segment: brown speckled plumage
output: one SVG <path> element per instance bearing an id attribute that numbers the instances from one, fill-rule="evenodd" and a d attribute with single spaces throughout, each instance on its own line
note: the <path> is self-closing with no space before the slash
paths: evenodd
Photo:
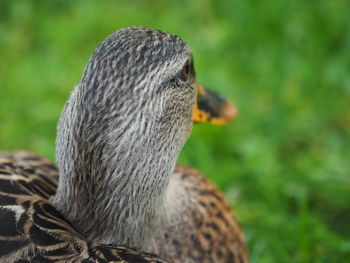
<path id="1" fill-rule="evenodd" d="M 243 236 L 240 226 L 232 212 L 231 208 L 220 191 L 200 173 L 196 170 L 179 164 L 175 169 L 173 177 L 178 177 L 179 184 L 183 186 L 186 193 L 192 201 L 192 205 L 188 209 L 189 213 L 184 212 L 183 216 L 187 217 L 188 228 L 193 231 L 181 239 L 172 238 L 172 236 L 167 236 L 170 242 L 176 245 L 177 250 L 173 257 L 187 258 L 191 259 L 195 262 L 241 262 L 239 263 L 247 262 L 247 257 L 243 242 Z"/>
<path id="2" fill-rule="evenodd" d="M 48 160 L 34 154 L 26 152 L 15 152 L 0 155 L 0 262 L 28 262 L 107 262 L 172 262 L 172 260 L 166 261 L 155 255 L 119 246 L 111 246 L 88 242 L 81 237 L 70 223 L 58 212 L 51 205 L 48 199 L 55 193 L 58 180 L 58 171 L 56 166 Z M 175 244 L 174 256 L 191 258 L 196 262 L 247 262 L 247 257 L 242 240 L 242 232 L 228 204 L 219 190 L 196 170 L 182 166 L 177 166 L 174 172 L 174 176 L 179 178 L 186 190 L 192 198 L 199 201 L 197 211 L 190 214 L 191 219 L 188 223 L 195 232 L 191 234 L 185 243 L 181 240 L 166 236 L 167 241 Z M 30 253 L 21 261 L 21 254 Z M 162 253 L 161 247 L 158 253 Z M 213 258 L 218 260 L 207 260 Z"/>
<path id="3" fill-rule="evenodd" d="M 195 105 L 196 89 L 192 55 L 187 45 L 178 37 L 164 32 L 142 27 L 132 27 L 118 31 L 109 37 L 96 49 L 85 70 L 82 80 L 73 91 L 62 114 L 58 128 L 57 150 L 58 168 L 53 163 L 30 153 L 18 152 L 0 155 L 0 262 L 125 262 L 244 263 L 248 262 L 240 226 L 220 191 L 197 171 L 183 166 L 175 165 L 178 155 L 192 128 L 192 113 Z"/>

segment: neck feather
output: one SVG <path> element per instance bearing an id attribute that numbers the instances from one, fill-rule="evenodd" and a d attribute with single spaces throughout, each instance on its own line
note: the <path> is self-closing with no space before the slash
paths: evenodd
<path id="1" fill-rule="evenodd" d="M 72 99 L 67 103 L 62 115 L 58 129 L 57 148 L 57 159 L 60 171 L 60 179 L 56 195 L 52 199 L 52 203 L 74 226 L 86 239 L 103 243 L 111 243 L 136 247 L 141 247 L 155 234 L 155 227 L 159 228 L 166 220 L 166 210 L 169 193 L 169 181 L 174 169 L 178 155 L 187 137 L 190 129 L 176 130 L 169 127 L 145 124 L 145 116 L 140 115 L 132 119 L 123 121 L 119 128 L 112 128 L 98 124 L 93 128 L 94 122 L 88 127 L 80 127 L 83 120 L 90 117 L 78 115 L 79 109 L 76 103 L 72 103 Z M 172 127 L 181 127 L 181 125 L 172 125 Z M 139 126 L 132 126 L 137 122 Z"/>

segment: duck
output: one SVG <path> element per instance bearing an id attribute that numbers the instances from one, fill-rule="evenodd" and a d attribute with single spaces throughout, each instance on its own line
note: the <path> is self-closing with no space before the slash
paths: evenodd
<path id="1" fill-rule="evenodd" d="M 118 30 L 103 41 L 95 50 L 85 68 L 80 82 L 76 85 L 64 107 L 57 127 L 56 150 L 56 163 L 33 153 L 21 151 L 0 154 L 0 262 L 8 263 L 41 262 L 82 262 L 86 263 L 119 262 L 219 263 L 224 262 L 247 263 L 248 259 L 242 230 L 229 204 L 217 187 L 196 170 L 176 163 L 182 149 L 191 132 L 194 123 L 205 122 L 222 125 L 232 120 L 236 115 L 236 109 L 231 102 L 215 92 L 197 83 L 192 52 L 188 45 L 178 36 L 159 30 L 141 26 L 133 26 Z"/>

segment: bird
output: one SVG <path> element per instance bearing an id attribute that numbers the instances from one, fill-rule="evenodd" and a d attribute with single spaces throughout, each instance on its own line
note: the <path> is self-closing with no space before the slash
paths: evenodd
<path id="1" fill-rule="evenodd" d="M 216 124 L 226 124 L 236 116 L 236 109 L 231 102 L 215 92 L 197 83 L 192 52 L 188 45 L 178 36 L 164 31 L 141 26 L 133 26 L 118 30 L 108 37 L 96 48 L 86 66 L 80 82 L 75 86 L 61 114 L 57 127 L 56 150 L 56 163 L 30 152 L 18 151 L 0 154 L 0 262 L 49 262 L 82 262 L 86 263 L 109 262 L 128 262 L 219 263 L 223 262 L 248 263 L 248 258 L 242 230 L 229 204 L 217 187 L 195 169 L 176 164 L 178 156 L 190 134 L 194 123 L 209 122 Z"/>

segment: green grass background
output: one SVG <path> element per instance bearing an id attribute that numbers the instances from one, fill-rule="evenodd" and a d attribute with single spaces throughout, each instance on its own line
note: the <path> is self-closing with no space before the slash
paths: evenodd
<path id="1" fill-rule="evenodd" d="M 244 228 L 251 262 L 269 263 L 278 262 L 350 262 L 350 2 L 346 0 L 283 0 L 257 1 L 249 0 L 133 1 L 60 1 L 0 0 L 0 150 L 27 149 L 54 159 L 55 126 L 64 103 L 72 88 L 79 81 L 86 62 L 96 46 L 107 36 L 119 28 L 131 25 L 146 25 L 175 33 L 182 37 L 193 49 L 199 81 L 233 99 L 240 110 L 236 120 L 227 126 L 196 125 L 190 138 L 181 155 L 180 162 L 198 168 L 224 191 Z"/>

